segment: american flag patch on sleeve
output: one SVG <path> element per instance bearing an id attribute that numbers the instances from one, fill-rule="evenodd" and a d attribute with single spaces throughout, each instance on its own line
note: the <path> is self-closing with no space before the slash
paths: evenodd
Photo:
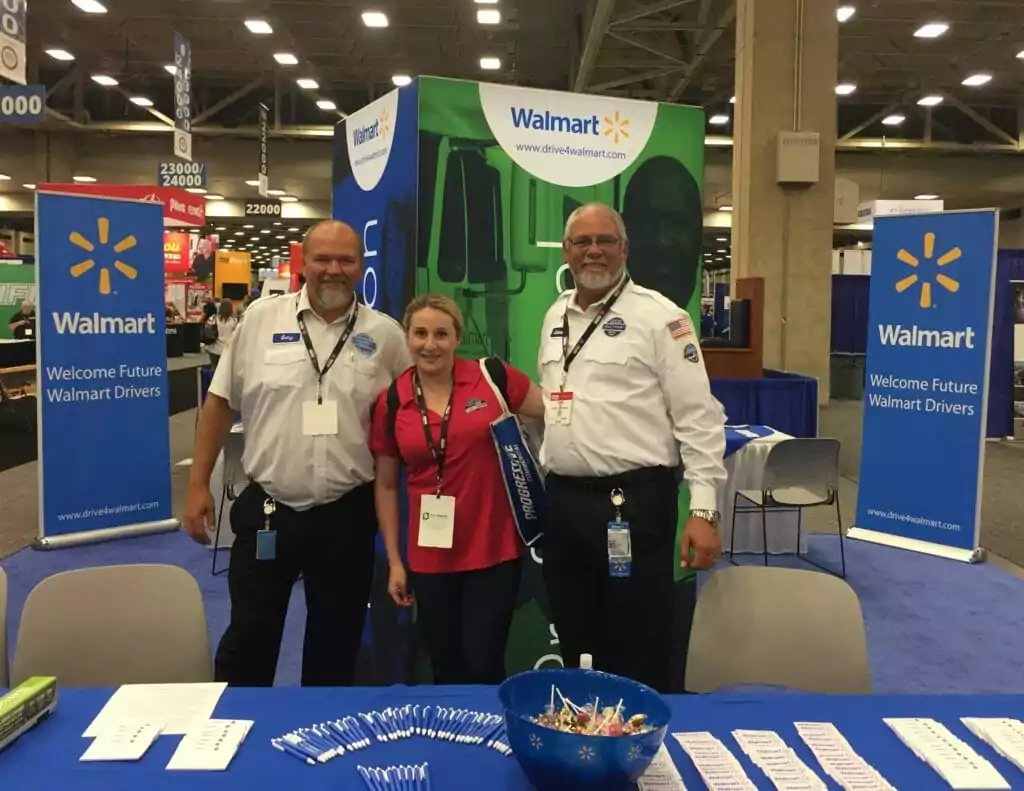
<path id="1" fill-rule="evenodd" d="M 683 316 L 669 322 L 667 326 L 672 338 L 677 339 L 693 334 L 693 329 L 691 321 L 688 317 Z"/>

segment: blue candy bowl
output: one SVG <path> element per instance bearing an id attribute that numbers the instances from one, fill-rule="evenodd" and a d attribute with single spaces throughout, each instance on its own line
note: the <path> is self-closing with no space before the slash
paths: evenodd
<path id="1" fill-rule="evenodd" d="M 647 769 L 664 740 L 671 715 L 670 708 L 659 694 L 647 686 L 620 676 L 589 670 L 553 669 L 524 672 L 511 677 L 499 687 L 498 694 L 503 708 L 509 744 L 521 768 L 537 791 L 570 791 L 577 788 L 592 791 L 632 791 L 637 780 Z M 531 722 L 529 718 L 538 716 L 549 703 L 552 683 L 566 696 L 581 707 L 599 697 L 601 707 L 616 705 L 621 697 L 626 717 L 643 712 L 655 730 L 643 734 L 614 737 L 580 735 L 561 732 Z"/>

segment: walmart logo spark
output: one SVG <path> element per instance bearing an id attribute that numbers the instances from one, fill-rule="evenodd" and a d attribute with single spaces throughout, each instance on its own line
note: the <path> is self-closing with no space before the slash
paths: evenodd
<path id="1" fill-rule="evenodd" d="M 616 111 L 613 117 L 606 116 L 603 118 L 605 127 L 604 135 L 613 137 L 614 143 L 618 144 L 621 138 L 629 138 L 628 127 L 630 123 L 629 119 L 621 117 L 620 112 Z"/>
<path id="2" fill-rule="evenodd" d="M 902 293 L 921 282 L 919 305 L 923 308 L 929 308 L 933 306 L 932 299 L 932 283 L 915 273 L 898 280 L 895 286 L 897 293 Z M 962 250 L 958 247 L 954 247 L 946 252 L 934 262 L 939 267 L 943 267 L 956 261 L 962 257 Z M 960 287 L 959 281 L 942 273 L 935 275 L 935 282 L 951 293 L 957 292 Z M 933 261 L 936 239 L 935 234 L 929 232 L 924 235 L 923 245 L 924 261 Z M 896 257 L 903 263 L 914 268 L 919 267 L 921 261 L 915 256 L 905 249 L 900 249 Z"/>
<path id="3" fill-rule="evenodd" d="M 79 278 L 98 266 L 93 258 L 89 258 L 72 266 L 69 271 L 73 278 Z M 99 268 L 99 293 L 105 295 L 111 294 L 111 276 L 110 267 L 103 266 Z M 105 247 L 109 245 L 109 219 L 101 216 L 97 221 L 98 245 Z M 70 236 L 70 241 L 77 246 L 88 253 L 94 252 L 98 246 L 78 232 L 73 232 Z M 123 238 L 113 245 L 113 252 L 119 254 L 131 249 L 138 245 L 135 236 L 130 235 Z M 120 260 L 115 260 L 113 264 L 114 269 L 130 280 L 136 279 L 138 272 L 135 268 Z"/>

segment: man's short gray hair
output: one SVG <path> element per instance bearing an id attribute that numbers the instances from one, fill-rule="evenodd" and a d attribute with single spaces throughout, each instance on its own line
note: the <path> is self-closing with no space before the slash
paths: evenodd
<path id="1" fill-rule="evenodd" d="M 324 219 L 317 222 L 310 226 L 303 237 L 302 244 L 302 255 L 304 259 L 308 252 L 309 240 L 314 232 L 323 227 L 336 227 L 340 226 L 348 229 L 356 236 L 357 242 L 357 246 L 360 258 L 364 256 L 362 241 L 353 227 L 344 221 L 333 219 Z"/>
<path id="2" fill-rule="evenodd" d="M 608 214 L 615 223 L 619 237 L 623 241 L 627 241 L 628 237 L 624 221 L 620 213 L 610 206 L 599 202 L 592 202 L 583 205 L 574 210 L 569 216 L 566 223 L 563 240 L 568 240 L 570 236 L 570 232 L 573 225 L 580 215 L 589 210 L 602 210 Z"/>

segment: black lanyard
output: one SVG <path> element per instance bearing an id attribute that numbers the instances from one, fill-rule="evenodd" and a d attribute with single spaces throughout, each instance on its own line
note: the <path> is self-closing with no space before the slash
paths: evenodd
<path id="1" fill-rule="evenodd" d="M 587 328 L 570 351 L 569 346 L 569 326 L 567 309 L 563 314 L 562 325 L 563 385 L 571 364 L 576 358 L 601 322 L 602 322 L 623 292 L 630 279 L 627 273 L 619 285 L 599 310 Z"/>
<path id="2" fill-rule="evenodd" d="M 413 379 L 414 391 L 421 418 L 428 447 L 437 465 L 437 495 L 440 496 L 443 479 L 444 465 L 447 452 L 447 436 L 455 386 L 453 369 L 452 387 L 447 404 L 441 420 L 439 444 L 435 444 L 430 426 L 428 410 L 427 410 L 418 372 L 413 371 Z"/>
<path id="3" fill-rule="evenodd" d="M 358 316 L 359 302 L 355 299 L 351 316 L 342 334 L 327 361 L 323 369 L 320 368 L 318 358 L 313 345 L 305 322 L 300 312 L 297 316 L 298 326 L 310 360 L 317 375 L 317 403 L 322 405 L 322 381 L 335 362 L 354 329 Z"/>

